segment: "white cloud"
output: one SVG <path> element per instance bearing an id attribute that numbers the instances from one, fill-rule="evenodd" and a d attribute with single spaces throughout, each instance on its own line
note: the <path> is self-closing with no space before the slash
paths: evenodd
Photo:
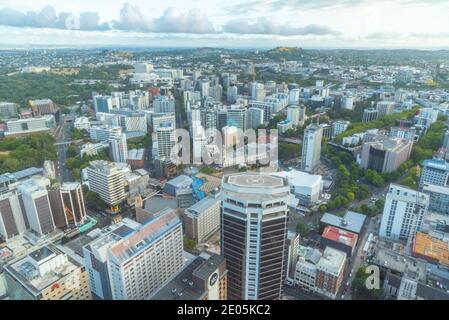
<path id="1" fill-rule="evenodd" d="M 235 19 L 230 21 L 223 26 L 223 31 L 232 33 L 243 34 L 259 34 L 282 35 L 292 36 L 295 35 L 337 35 L 338 32 L 328 27 L 320 25 L 308 25 L 304 27 L 296 27 L 289 24 L 282 24 L 270 17 L 263 17 L 251 22 L 246 19 Z"/>

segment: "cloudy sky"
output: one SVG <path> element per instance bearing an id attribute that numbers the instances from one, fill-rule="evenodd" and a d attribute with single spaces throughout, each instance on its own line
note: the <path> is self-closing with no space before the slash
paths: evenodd
<path id="1" fill-rule="evenodd" d="M 279 45 L 287 45 L 314 48 L 449 48 L 449 0 L 225 0 L 165 0 L 159 1 L 137 0 L 119 1 L 111 0 L 0 0 L 0 47 L 45 46 L 49 45 L 66 46 L 86 46 L 113 45 L 158 47 L 171 46 L 273 47 Z"/>

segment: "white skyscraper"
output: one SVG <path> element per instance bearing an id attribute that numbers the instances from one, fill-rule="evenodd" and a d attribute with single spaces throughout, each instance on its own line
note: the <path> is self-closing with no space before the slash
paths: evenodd
<path id="1" fill-rule="evenodd" d="M 156 214 L 148 221 L 142 224 L 126 218 L 116 226 L 107 227 L 112 231 L 103 230 L 102 235 L 90 243 L 83 247 L 85 266 L 88 271 L 92 292 L 101 299 L 110 300 L 146 300 L 163 284 L 178 272 L 184 266 L 183 251 L 183 241 L 182 224 L 176 213 L 170 209 L 166 209 Z"/>
<path id="2" fill-rule="evenodd" d="M 353 110 L 354 106 L 354 99 L 352 95 L 346 95 L 341 98 L 341 107 L 342 109 Z"/>
<path id="3" fill-rule="evenodd" d="M 291 122 L 293 124 L 291 125 L 298 126 L 300 123 L 300 110 L 299 106 L 295 105 L 289 105 L 287 109 L 287 120 Z"/>
<path id="4" fill-rule="evenodd" d="M 238 299 L 249 300 L 276 300 L 281 298 L 282 285 L 286 275 L 288 245 L 287 242 L 288 206 L 290 195 L 290 188 L 286 179 L 265 174 L 243 173 L 223 177 L 222 190 L 221 250 L 222 256 L 226 259 L 228 270 L 228 298 L 232 300 Z"/>
<path id="5" fill-rule="evenodd" d="M 170 159 L 171 152 L 175 144 L 174 129 L 173 125 L 171 123 L 163 122 L 162 121 L 156 131 L 157 141 L 157 146 L 158 154 L 160 158 L 165 158 Z"/>
<path id="6" fill-rule="evenodd" d="M 246 108 L 241 106 L 242 105 L 231 105 L 227 110 L 227 126 L 234 127 L 235 127 L 244 131 L 246 130 Z"/>
<path id="7" fill-rule="evenodd" d="M 125 163 L 127 158 L 128 152 L 126 136 L 124 134 L 120 134 L 119 136 L 113 137 L 109 139 L 110 152 L 112 156 L 112 160 L 115 162 L 120 162 Z"/>
<path id="8" fill-rule="evenodd" d="M 292 89 L 288 94 L 288 103 L 291 105 L 295 105 L 299 103 L 300 91 L 299 89 Z"/>
<path id="9" fill-rule="evenodd" d="M 254 100 L 262 102 L 264 99 L 266 94 L 264 85 L 260 83 L 254 82 L 250 84 L 251 98 Z"/>
<path id="10" fill-rule="evenodd" d="M 227 99 L 228 103 L 235 103 L 237 99 L 238 91 L 238 90 L 237 86 L 233 85 L 234 86 L 230 86 L 227 90 Z"/>
<path id="11" fill-rule="evenodd" d="M 323 134 L 323 130 L 322 127 L 316 124 L 311 124 L 304 130 L 304 136 L 302 148 L 301 170 L 308 172 L 313 173 L 319 163 L 320 159 L 321 146 L 321 142 Z"/>
<path id="12" fill-rule="evenodd" d="M 175 113 L 175 101 L 173 98 L 165 96 L 160 95 L 155 97 L 153 103 L 153 107 L 154 113 Z"/>
<path id="13" fill-rule="evenodd" d="M 203 79 L 200 84 L 201 86 L 201 96 L 204 97 L 210 96 L 210 84 L 209 80 L 205 79 Z"/>
<path id="14" fill-rule="evenodd" d="M 87 171 L 89 182 L 89 189 L 92 191 L 97 193 L 108 205 L 113 206 L 120 204 L 125 199 L 125 190 L 124 173 L 122 169 L 118 167 L 119 164 L 109 162 L 101 160 L 94 160 L 96 161 L 91 161 L 89 167 L 87 167 Z"/>
<path id="15" fill-rule="evenodd" d="M 264 120 L 264 110 L 259 108 L 253 107 L 247 109 L 247 128 L 256 129 L 261 125 L 263 124 Z"/>
<path id="16" fill-rule="evenodd" d="M 416 232 L 422 225 L 423 217 L 427 211 L 429 204 L 429 196 L 425 194 L 399 185 L 391 184 L 387 193 L 380 227 L 379 236 L 394 240 L 409 241 L 414 236 Z"/>

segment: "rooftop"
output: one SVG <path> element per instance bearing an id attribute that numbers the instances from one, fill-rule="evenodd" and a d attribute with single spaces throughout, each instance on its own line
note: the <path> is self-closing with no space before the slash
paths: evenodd
<path id="1" fill-rule="evenodd" d="M 449 245 L 448 243 L 426 234 L 421 232 L 417 232 L 414 239 L 412 251 L 414 255 L 425 259 L 431 262 L 436 263 L 442 264 L 449 267 Z"/>
<path id="2" fill-rule="evenodd" d="M 189 176 L 185 175 L 180 175 L 170 180 L 166 183 L 175 187 L 180 187 L 191 184 L 193 180 Z"/>
<path id="3" fill-rule="evenodd" d="M 216 204 L 221 201 L 220 194 L 221 193 L 212 193 L 198 202 L 197 202 L 189 208 L 186 211 L 186 213 L 197 215 L 201 214 L 202 213 Z"/>
<path id="4" fill-rule="evenodd" d="M 365 221 L 366 217 L 365 215 L 351 211 L 347 211 L 343 218 L 333 214 L 325 213 L 321 218 L 320 222 L 325 224 L 330 225 L 352 232 L 358 234 L 360 233 Z"/>
<path id="5" fill-rule="evenodd" d="M 168 209 L 166 213 L 158 215 L 154 218 L 149 220 L 144 224 L 140 226 L 135 230 L 119 241 L 113 244 L 110 249 L 110 254 L 117 259 L 119 263 L 123 263 L 150 245 L 168 230 L 175 227 L 181 223 L 179 218 L 175 212 Z"/>
<path id="6" fill-rule="evenodd" d="M 153 300 L 200 300 L 204 298 L 207 293 L 206 289 L 199 286 L 197 281 L 193 281 L 194 277 L 207 280 L 215 272 L 224 261 L 224 258 L 218 255 L 211 253 L 202 253 L 202 254 L 189 262 L 185 266 L 181 271 L 162 286 L 154 295 L 150 297 Z"/>
<path id="7" fill-rule="evenodd" d="M 9 273 L 12 277 L 33 294 L 37 295 L 44 289 L 68 275 L 81 266 L 78 263 L 53 246 L 47 246 L 41 248 L 18 260 L 4 267 L 5 271 Z M 45 264 L 45 267 L 40 268 L 39 264 Z"/>
<path id="8" fill-rule="evenodd" d="M 290 184 L 294 185 L 295 186 L 303 186 L 308 187 L 321 183 L 322 179 L 322 175 L 313 175 L 302 171 L 296 170 L 291 170 L 289 171 L 284 171 L 273 173 L 272 175 L 280 177 L 287 178 Z"/>
<path id="9" fill-rule="evenodd" d="M 128 151 L 128 160 L 142 160 L 144 157 L 145 153 L 145 149 L 141 148 L 143 149 L 132 149 Z"/>
<path id="10" fill-rule="evenodd" d="M 342 243 L 353 248 L 354 248 L 357 242 L 358 237 L 357 234 L 340 229 L 336 227 L 331 226 L 327 226 L 324 230 L 322 236 L 324 238 L 338 242 Z"/>
<path id="11" fill-rule="evenodd" d="M 326 247 L 322 256 L 317 265 L 318 269 L 334 275 L 338 275 L 341 271 L 345 263 L 346 259 L 346 253 L 343 252 L 330 247 Z"/>
<path id="12" fill-rule="evenodd" d="M 281 187 L 285 186 L 285 182 L 282 178 L 264 174 L 243 173 L 241 174 L 236 174 L 225 177 L 227 183 L 240 187 L 262 188 L 269 187 Z"/>
<path id="13" fill-rule="evenodd" d="M 432 159 L 428 159 L 423 161 L 423 166 L 425 167 L 429 167 L 435 169 L 447 171 L 449 171 L 449 163 L 444 160 L 445 159 L 434 158 Z"/>

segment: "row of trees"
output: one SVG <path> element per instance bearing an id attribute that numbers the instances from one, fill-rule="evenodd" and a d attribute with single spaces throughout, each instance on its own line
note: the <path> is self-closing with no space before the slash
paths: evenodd
<path id="1" fill-rule="evenodd" d="M 420 107 L 415 107 L 409 110 L 405 110 L 399 113 L 388 115 L 376 120 L 368 122 L 355 122 L 350 124 L 347 130 L 342 133 L 335 138 L 335 142 L 341 142 L 344 137 L 350 136 L 356 133 L 363 132 L 370 129 L 378 128 L 385 128 L 389 127 L 394 126 L 396 120 L 404 119 L 408 119 L 412 117 L 416 114 Z"/>

